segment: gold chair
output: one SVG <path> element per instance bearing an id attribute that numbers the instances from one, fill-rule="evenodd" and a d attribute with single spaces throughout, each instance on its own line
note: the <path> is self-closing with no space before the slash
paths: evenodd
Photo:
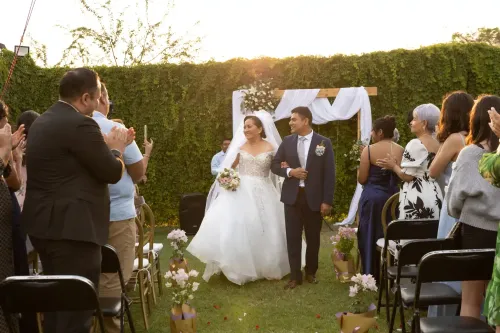
<path id="1" fill-rule="evenodd" d="M 163 249 L 164 245 L 161 243 L 154 243 L 155 229 L 155 218 L 152 210 L 147 204 L 143 204 L 140 210 L 140 214 L 141 222 L 145 228 L 148 228 L 147 236 L 144 241 L 148 242 L 144 245 L 143 251 L 148 258 L 151 264 L 151 273 L 153 285 L 157 283 L 159 296 L 163 296 L 163 278 L 160 265 L 160 255 Z"/>
<path id="2" fill-rule="evenodd" d="M 152 265 L 147 258 L 145 258 L 143 250 L 146 238 L 144 232 L 143 226 L 139 218 L 135 219 L 137 230 L 137 245 L 135 250 L 134 271 L 128 285 L 129 289 L 131 287 L 135 290 L 136 287 L 140 288 L 138 297 L 131 298 L 132 302 L 135 303 L 139 302 L 141 307 L 145 329 L 149 330 L 149 316 L 152 312 L 153 308 L 153 287 L 150 270 Z"/>

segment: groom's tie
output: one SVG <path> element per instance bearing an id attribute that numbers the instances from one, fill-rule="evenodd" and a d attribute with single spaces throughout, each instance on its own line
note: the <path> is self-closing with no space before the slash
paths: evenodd
<path id="1" fill-rule="evenodd" d="M 305 147 L 304 143 L 307 138 L 299 136 L 298 147 L 298 155 L 300 163 L 302 168 L 304 168 L 306 167 L 305 154 Z"/>

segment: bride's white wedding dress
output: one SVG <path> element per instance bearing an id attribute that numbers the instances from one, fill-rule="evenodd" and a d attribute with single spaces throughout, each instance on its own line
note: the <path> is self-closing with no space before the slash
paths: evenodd
<path id="1" fill-rule="evenodd" d="M 241 285 L 247 282 L 262 279 L 280 279 L 290 273 L 287 250 L 285 224 L 283 205 L 279 199 L 280 194 L 270 179 L 270 167 L 274 152 L 265 152 L 254 156 L 240 149 L 239 165 L 240 185 L 235 192 L 222 190 L 208 210 L 198 232 L 186 250 L 207 264 L 203 277 L 207 282 L 213 274 L 221 272 L 233 283 Z M 305 242 L 303 248 L 303 264 L 305 261 Z"/>

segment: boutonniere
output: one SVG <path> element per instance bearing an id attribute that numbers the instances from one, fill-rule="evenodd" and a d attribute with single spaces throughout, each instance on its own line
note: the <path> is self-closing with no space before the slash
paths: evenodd
<path id="1" fill-rule="evenodd" d="M 316 146 L 315 152 L 317 156 L 322 156 L 325 152 L 325 148 L 326 150 L 324 142 L 322 139 L 321 143 Z"/>

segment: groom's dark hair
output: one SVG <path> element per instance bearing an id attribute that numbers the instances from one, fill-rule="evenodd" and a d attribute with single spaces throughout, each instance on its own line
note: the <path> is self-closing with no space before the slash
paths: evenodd
<path id="1" fill-rule="evenodd" d="M 312 123 L 313 119 L 312 114 L 310 110 L 307 106 L 301 106 L 294 108 L 291 112 L 292 114 L 295 113 L 299 115 L 303 120 L 305 118 L 309 119 L 309 126 L 312 126 Z"/>

